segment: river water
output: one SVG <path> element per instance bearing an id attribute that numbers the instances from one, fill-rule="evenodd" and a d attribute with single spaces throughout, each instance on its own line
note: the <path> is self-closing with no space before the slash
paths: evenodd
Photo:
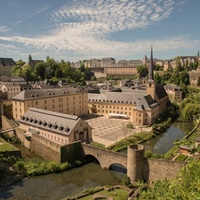
<path id="1" fill-rule="evenodd" d="M 97 163 L 90 163 L 79 168 L 77 168 L 61 173 L 56 173 L 47 175 L 28 178 L 12 186 L 7 190 L 1 193 L 0 194 L 0 199 L 11 199 L 16 200 L 20 199 L 37 200 L 59 200 L 66 197 L 76 194 L 84 189 L 104 185 L 113 185 L 120 184 L 125 172 L 121 172 L 113 170 L 105 170 L 100 167 Z M 176 122 L 169 128 L 167 132 L 156 138 L 144 143 L 146 149 L 154 152 L 155 153 L 165 153 L 173 146 L 173 142 L 183 138 L 185 134 L 193 129 L 194 125 L 193 123 L 185 123 Z M 35 156 L 29 151 L 21 146 L 21 149 L 23 157 L 30 157 Z"/>
<path id="2" fill-rule="evenodd" d="M 194 128 L 194 123 L 192 122 L 175 122 L 175 123 L 171 125 L 169 129 L 163 134 L 144 143 L 142 144 L 144 145 L 146 150 L 154 153 L 163 154 L 170 150 L 174 144 L 174 142 L 181 139 L 189 132 Z"/>
<path id="3" fill-rule="evenodd" d="M 84 166 L 77 168 L 61 173 L 57 173 L 41 176 L 37 176 L 26 179 L 16 184 L 0 194 L 0 199 L 12 199 L 45 200 L 57 200 L 65 198 L 69 196 L 74 195 L 86 188 L 90 188 L 103 185 L 113 185 L 120 184 L 124 173 L 108 170 L 104 170 L 96 163 L 90 163 Z"/>

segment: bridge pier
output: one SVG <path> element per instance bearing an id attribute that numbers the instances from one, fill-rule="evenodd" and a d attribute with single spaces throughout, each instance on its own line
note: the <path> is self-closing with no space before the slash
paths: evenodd
<path id="1" fill-rule="evenodd" d="M 137 181 L 143 181 L 144 177 L 143 176 L 144 156 L 144 152 L 145 150 L 144 146 L 140 145 L 133 144 L 128 147 L 127 160 L 127 175 L 130 179 L 132 184 L 133 183 Z"/>

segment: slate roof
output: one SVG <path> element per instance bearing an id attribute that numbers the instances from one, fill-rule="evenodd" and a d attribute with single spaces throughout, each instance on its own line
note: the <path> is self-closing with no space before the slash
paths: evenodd
<path id="1" fill-rule="evenodd" d="M 109 93 L 111 92 L 105 92 L 107 93 L 97 94 L 91 94 L 93 93 L 88 94 L 88 98 L 89 102 L 107 102 L 117 104 L 117 103 L 124 104 L 132 104 L 136 106 L 138 108 L 136 109 L 146 110 L 150 110 L 152 107 L 157 106 L 158 106 L 157 102 L 149 95 L 145 95 L 140 92 L 125 93 L 121 92 L 115 92 Z"/>
<path id="2" fill-rule="evenodd" d="M 4 84 L 7 88 L 11 88 L 15 86 L 18 87 L 19 87 L 19 84 L 18 83 L 14 84 L 16 83 L 4 83 L 3 86 Z"/>
<path id="3" fill-rule="evenodd" d="M 33 99 L 48 98 L 54 96 L 64 96 L 72 94 L 85 93 L 87 92 L 81 87 L 66 87 L 64 88 L 55 88 L 45 89 L 41 89 L 25 90 L 21 92 L 17 95 L 12 98 L 14 100 L 26 100 Z"/>
<path id="4" fill-rule="evenodd" d="M 25 84 L 21 83 L 23 84 L 20 83 L 19 85 L 22 91 L 23 90 L 32 89 L 33 88 L 31 84 Z"/>
<path id="5" fill-rule="evenodd" d="M 0 65 L 1 67 L 12 66 L 16 66 L 16 65 L 15 61 L 11 58 L 0 58 Z"/>
<path id="6" fill-rule="evenodd" d="M 168 96 L 163 86 L 164 85 L 158 84 L 156 84 L 156 94 L 158 98 L 159 99 L 163 99 L 163 98 Z"/>
<path id="7" fill-rule="evenodd" d="M 73 115 L 66 114 L 55 112 L 45 110 L 36 108 L 29 108 L 25 115 L 23 115 L 19 121 L 20 123 L 24 123 L 24 124 L 40 128 L 58 133 L 66 135 L 70 135 L 71 130 L 72 131 L 79 121 L 83 121 L 82 119 L 77 116 Z"/>
<path id="8" fill-rule="evenodd" d="M 37 63 L 44 62 L 43 60 L 31 60 L 28 62 L 28 66 L 29 65 L 32 67 L 36 66 Z"/>

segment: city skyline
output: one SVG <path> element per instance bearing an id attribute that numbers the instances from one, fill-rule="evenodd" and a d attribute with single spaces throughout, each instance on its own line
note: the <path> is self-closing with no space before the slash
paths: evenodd
<path id="1" fill-rule="evenodd" d="M 146 55 L 150 58 L 150 47 L 153 46 L 155 58 L 168 59 L 178 56 L 195 56 L 200 48 L 200 44 L 198 20 L 199 17 L 198 10 L 200 2 L 196 0 L 189 1 L 183 0 L 147 0 L 77 0 L 67 1 L 59 0 L 55 1 L 49 0 L 43 0 L 42 2 L 38 0 L 33 1 L 27 0 L 11 0 L 2 2 L 2 10 L 0 14 L 1 19 L 0 26 L 0 57 L 11 57 L 16 61 L 20 59 L 27 61 L 30 53 L 34 59 L 40 59 L 45 60 L 47 56 L 56 60 L 75 61 L 95 58 L 100 59 L 104 57 L 112 57 L 118 60 L 124 60 L 141 59 Z"/>

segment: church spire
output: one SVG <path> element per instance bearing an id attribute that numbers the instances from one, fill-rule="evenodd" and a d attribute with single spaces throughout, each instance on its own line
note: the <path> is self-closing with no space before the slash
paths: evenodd
<path id="1" fill-rule="evenodd" d="M 153 49 L 151 45 L 151 56 L 150 61 L 149 74 L 149 80 L 154 80 L 154 76 L 153 71 L 154 71 L 153 68 Z"/>

